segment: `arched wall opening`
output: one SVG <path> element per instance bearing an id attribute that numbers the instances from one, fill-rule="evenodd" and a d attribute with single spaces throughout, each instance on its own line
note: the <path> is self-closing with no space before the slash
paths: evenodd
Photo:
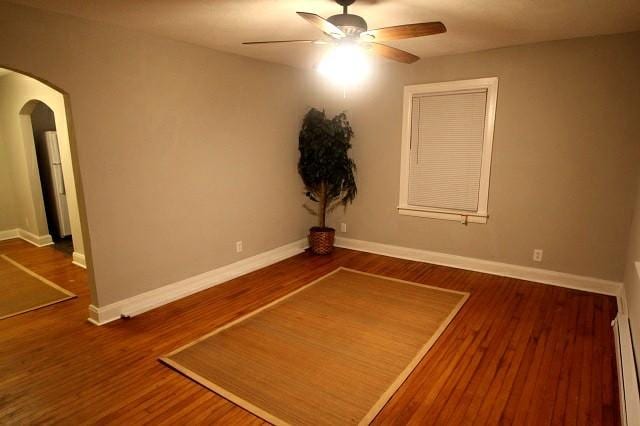
<path id="1" fill-rule="evenodd" d="M 23 135 L 28 137 L 28 127 L 31 127 L 34 143 L 37 162 L 37 169 L 41 191 L 41 197 L 34 197 L 34 201 L 39 218 L 42 218 L 41 210 L 45 211 L 46 229 L 56 248 L 71 255 L 74 251 L 69 211 L 68 195 L 64 181 L 63 165 L 60 153 L 60 146 L 57 136 L 57 130 L 54 111 L 44 103 L 38 100 L 31 100 L 20 110 L 20 120 L 24 121 Z M 37 182 L 33 182 L 33 188 L 37 191 Z"/>
<path id="2" fill-rule="evenodd" d="M 32 115 L 42 103 L 52 111 L 59 150 L 60 168 L 68 211 L 70 232 L 73 236 L 73 254 L 72 261 L 79 266 L 87 267 L 85 250 L 87 238 L 86 229 L 80 212 L 77 179 L 78 168 L 72 155 L 67 99 L 63 93 L 38 80 L 17 72 L 0 68 L 0 157 L 4 157 L 8 165 L 0 164 L 0 168 L 7 166 L 11 173 L 12 190 L 3 192 L 0 196 L 13 196 L 13 201 L 9 203 L 4 215 L 9 217 L 0 218 L 0 226 L 7 228 L 11 222 L 23 238 L 37 245 L 46 245 L 51 243 L 40 177 Z"/>

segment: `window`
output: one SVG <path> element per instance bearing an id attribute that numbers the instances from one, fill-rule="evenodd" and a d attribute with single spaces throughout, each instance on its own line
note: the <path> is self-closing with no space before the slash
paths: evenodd
<path id="1" fill-rule="evenodd" d="M 488 215 L 487 211 L 492 144 L 498 83 L 497 77 L 469 80 L 406 86 L 404 92 L 403 124 L 399 210 L 400 214 L 477 223 L 486 223 Z"/>

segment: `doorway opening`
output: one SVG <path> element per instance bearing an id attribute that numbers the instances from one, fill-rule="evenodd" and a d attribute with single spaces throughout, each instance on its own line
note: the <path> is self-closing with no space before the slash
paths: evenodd
<path id="1" fill-rule="evenodd" d="M 55 285 L 67 291 L 66 284 L 73 288 L 77 277 L 84 281 L 86 276 L 92 303 L 96 303 L 96 289 L 93 281 L 88 230 L 83 203 L 83 194 L 72 122 L 69 95 L 45 80 L 0 65 L 0 239 L 2 247 L 16 247 L 16 250 L 33 253 L 33 263 L 67 261 L 88 270 L 88 275 L 67 264 L 63 280 Z M 21 274 L 14 269 L 25 271 L 29 268 L 11 264 L 13 268 L 8 267 L 5 262 L 4 266 L 24 284 L 27 276 L 35 277 L 33 271 Z M 15 304 L 45 306 L 41 304 L 25 303 L 30 298 L 20 297 L 25 293 L 13 292 Z M 45 287 L 34 285 L 30 287 L 19 287 L 29 290 L 28 295 L 35 296 L 52 293 L 38 290 Z M 25 250 L 25 242 L 37 247 Z M 56 249 L 63 251 L 71 256 L 62 256 Z M 53 248 L 39 248 L 53 244 Z M 68 300 L 67 293 L 61 299 Z M 18 312 L 27 312 L 23 307 Z"/>
<path id="2" fill-rule="evenodd" d="M 71 146 L 68 99 L 62 92 L 39 80 L 18 72 L 0 68 L 0 152 L 0 173 L 0 190 L 5 182 L 6 191 L 0 191 L 0 235 L 5 234 L 7 238 L 20 238 L 39 247 L 53 244 L 55 248 L 70 255 L 70 261 L 79 266 L 86 268 L 85 245 L 79 205 L 79 182 L 76 182 L 77 172 L 74 168 L 75 159 Z"/>
<path id="3" fill-rule="evenodd" d="M 70 256 L 73 254 L 73 244 L 66 190 L 64 183 L 64 174 L 62 167 L 59 144 L 57 136 L 54 111 L 43 102 L 34 100 L 35 104 L 30 115 L 38 167 L 48 231 L 52 238 L 55 248 Z"/>

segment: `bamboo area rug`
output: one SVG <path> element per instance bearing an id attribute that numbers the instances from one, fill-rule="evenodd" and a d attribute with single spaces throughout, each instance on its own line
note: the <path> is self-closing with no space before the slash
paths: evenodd
<path id="1" fill-rule="evenodd" d="M 256 415 L 274 424 L 305 424 L 310 425 L 369 424 L 413 370 L 449 324 L 470 294 L 379 276 L 340 267 L 329 274 L 180 348 L 160 360 L 188 377 Z"/>
<path id="2" fill-rule="evenodd" d="M 20 264 L 5 255 L 0 255 L 0 320 L 56 303 L 76 297 L 75 295 L 32 271 Z"/>

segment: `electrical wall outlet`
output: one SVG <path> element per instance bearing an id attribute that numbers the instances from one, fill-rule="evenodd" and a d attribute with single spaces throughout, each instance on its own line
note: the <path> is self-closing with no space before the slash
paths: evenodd
<path id="1" fill-rule="evenodd" d="M 543 258 L 543 250 L 541 249 L 534 249 L 533 252 L 533 261 L 537 262 L 541 262 Z"/>
<path id="2" fill-rule="evenodd" d="M 347 231 L 347 224 L 345 223 L 341 223 L 340 226 L 340 231 L 344 233 L 348 232 Z"/>
<path id="3" fill-rule="evenodd" d="M 239 253 L 243 251 L 243 242 L 241 241 L 237 241 L 236 244 L 236 252 Z"/>

